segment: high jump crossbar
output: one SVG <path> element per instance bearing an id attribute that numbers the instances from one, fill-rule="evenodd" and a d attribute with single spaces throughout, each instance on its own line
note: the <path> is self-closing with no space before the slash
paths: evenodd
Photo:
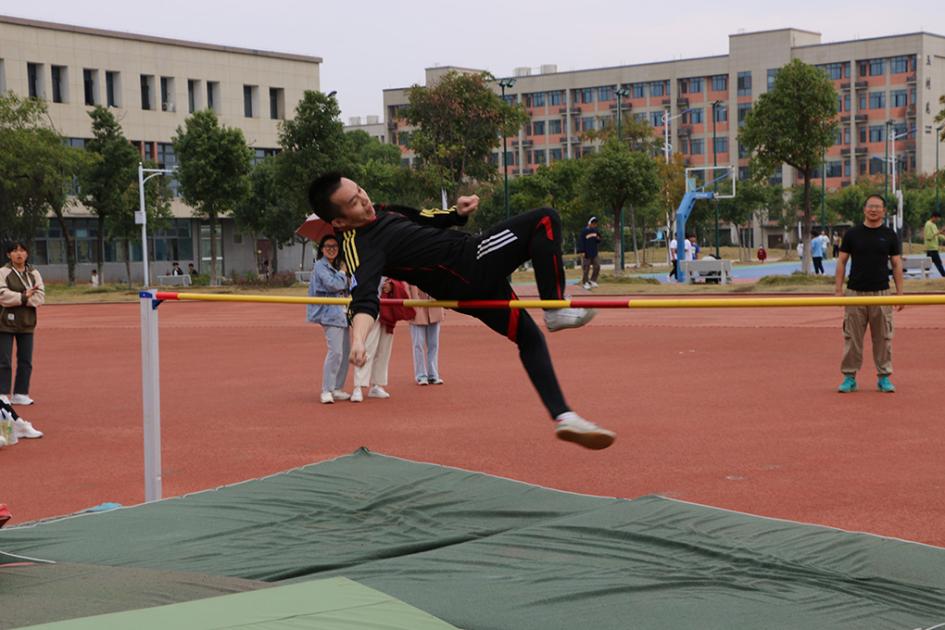
<path id="1" fill-rule="evenodd" d="M 580 308 L 621 309 L 736 308 L 852 306 L 857 305 L 945 305 L 945 294 L 915 294 L 911 295 L 871 296 L 775 297 L 733 298 L 662 298 L 622 300 L 610 299 L 583 299 L 543 300 L 539 299 L 493 300 L 435 300 L 385 299 L 380 302 L 418 308 L 439 307 L 463 310 L 540 308 L 545 309 Z M 160 379 L 158 307 L 163 301 L 186 301 L 348 305 L 351 298 L 308 297 L 193 293 L 184 292 L 140 291 L 144 453 L 145 499 L 148 503 L 162 498 L 160 411 Z"/>

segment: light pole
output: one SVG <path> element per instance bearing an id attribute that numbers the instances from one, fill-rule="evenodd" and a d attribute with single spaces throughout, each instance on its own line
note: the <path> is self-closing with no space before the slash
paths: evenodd
<path id="1" fill-rule="evenodd" d="M 712 101 L 712 126 L 713 148 L 713 181 L 715 180 L 715 176 L 714 172 L 717 166 L 717 155 L 716 144 L 717 140 L 716 131 L 716 112 L 717 108 L 722 102 L 718 100 Z M 720 212 L 717 198 L 713 198 L 713 203 L 715 207 L 715 258 L 721 260 L 720 251 Z M 713 184 L 713 191 L 717 187 Z"/>
<path id="2" fill-rule="evenodd" d="M 899 134 L 891 133 L 889 137 L 889 142 L 892 148 L 892 155 L 890 159 L 890 163 L 892 171 L 892 189 L 893 193 L 896 198 L 897 210 L 894 222 L 896 232 L 900 233 L 903 227 L 903 198 L 902 191 L 898 188 L 897 179 L 897 161 L 894 142 L 909 135 L 915 131 L 914 127 L 912 130 L 906 130 Z M 891 124 L 890 120 L 887 124 Z"/>
<path id="3" fill-rule="evenodd" d="M 889 147 L 891 134 L 890 129 L 893 124 L 891 120 L 887 120 L 885 124 L 885 141 L 884 174 L 884 199 L 888 197 L 889 187 Z"/>
<path id="4" fill-rule="evenodd" d="M 615 92 L 617 100 L 617 135 L 618 141 L 622 141 L 622 130 L 621 126 L 622 118 L 622 98 L 630 96 L 630 90 L 625 86 L 618 86 Z M 620 208 L 619 222 L 620 250 L 620 268 L 622 273 L 625 268 L 625 254 L 623 222 L 623 207 Z"/>
<path id="5" fill-rule="evenodd" d="M 508 168 L 507 159 L 507 136 L 503 127 L 503 161 L 504 183 L 504 201 L 507 221 L 510 217 L 509 190 Z M 499 80 L 498 84 L 501 90 L 503 102 L 505 102 L 505 90 L 514 86 L 516 80 L 512 77 Z"/>
<path id="6" fill-rule="evenodd" d="M 139 162 L 138 172 L 139 194 L 139 211 L 135 213 L 135 223 L 141 225 L 142 239 L 143 285 L 145 289 L 149 288 L 150 280 L 147 241 L 147 221 L 145 201 L 145 193 L 144 184 L 154 177 L 173 173 L 176 169 L 147 169 L 143 167 L 143 163 Z M 150 173 L 146 178 L 143 173 Z"/>
<path id="7" fill-rule="evenodd" d="M 945 128 L 945 123 L 943 125 L 935 129 L 936 151 L 936 168 L 934 181 L 936 198 L 935 205 L 936 211 L 940 212 L 940 197 L 939 174 L 939 146 L 941 142 L 941 137 Z"/>
<path id="8" fill-rule="evenodd" d="M 821 190 L 822 194 L 821 201 L 821 228 L 826 234 L 826 211 L 825 207 L 826 191 L 826 152 L 824 150 L 822 162 L 822 181 Z"/>

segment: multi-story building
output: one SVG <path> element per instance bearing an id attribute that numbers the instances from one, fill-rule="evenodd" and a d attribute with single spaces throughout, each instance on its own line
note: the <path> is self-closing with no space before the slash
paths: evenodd
<path id="1" fill-rule="evenodd" d="M 375 115 L 368 115 L 363 123 L 360 116 L 355 116 L 349 117 L 349 122 L 344 128 L 344 132 L 363 131 L 373 138 L 383 144 L 387 144 L 387 126 L 381 121 L 379 116 Z"/>
<path id="2" fill-rule="evenodd" d="M 945 37 L 924 32 L 824 44 L 819 33 L 792 28 L 730 35 L 728 55 L 561 72 L 554 66 L 541 66 L 539 74 L 531 74 L 531 68 L 516 68 L 513 86 L 504 90 L 507 100 L 525 105 L 532 119 L 510 143 L 507 162 L 510 175 L 527 175 L 543 164 L 596 152 L 599 143 L 584 133 L 615 124 L 619 87 L 628 95 L 620 99 L 621 114 L 651 124 L 655 135 L 664 135 L 664 114 L 668 112 L 671 151 L 684 154 L 688 166 L 736 164 L 740 178 L 747 175 L 748 155 L 738 146 L 737 133 L 753 103 L 772 86 L 778 69 L 795 58 L 824 69 L 837 90 L 840 125 L 835 143 L 826 154 L 826 186 L 833 189 L 855 182 L 858 178 L 883 172 L 889 134 L 896 138 L 888 149 L 895 152 L 900 172 L 934 173 L 936 137 L 933 131 L 939 96 L 945 93 Z M 413 158 L 406 146 L 410 131 L 397 112 L 407 102 L 405 89 L 384 90 L 390 141 L 401 145 L 406 161 Z M 475 71 L 463 68 L 439 67 L 427 70 L 427 85 L 449 71 Z M 779 177 L 785 187 L 799 182 L 798 174 L 785 167 Z M 744 235 L 750 242 L 761 243 L 759 226 Z M 500 152 L 493 157 L 501 169 Z"/>
<path id="3" fill-rule="evenodd" d="M 261 51 L 0 16 L 0 91 L 46 100 L 54 127 L 74 146 L 82 146 L 91 135 L 90 109 L 98 104 L 113 110 L 125 133 L 145 159 L 153 160 L 162 168 L 172 168 L 176 163 L 171 140 L 190 113 L 207 108 L 214 110 L 224 125 L 241 129 L 258 160 L 277 152 L 279 124 L 293 110 L 305 91 L 319 89 L 319 57 Z M 194 262 L 204 274 L 209 268 L 209 223 L 193 218 L 192 209 L 176 197 L 172 203 L 173 225 L 152 232 L 148 250 L 155 261 L 152 274 L 166 273 L 173 261 Z M 217 234 L 222 274 L 255 270 L 257 258 L 273 258 L 268 240 L 256 242 L 236 230 L 232 221 L 224 219 Z M 79 278 L 87 278 L 95 260 L 96 219 L 80 205 L 69 208 L 69 223 L 75 239 Z M 36 236 L 32 259 L 49 279 L 65 279 L 65 243 L 54 220 L 47 231 Z M 107 244 L 105 279 L 124 277 L 124 248 L 118 243 Z M 284 250 L 285 268 L 302 258 L 301 245 Z M 140 242 L 135 244 L 133 258 L 141 260 Z M 133 266 L 140 275 L 140 265 Z"/>

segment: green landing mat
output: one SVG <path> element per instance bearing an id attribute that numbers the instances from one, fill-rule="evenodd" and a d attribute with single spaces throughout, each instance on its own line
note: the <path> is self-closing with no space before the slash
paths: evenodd
<path id="1" fill-rule="evenodd" d="M 652 496 L 628 500 L 579 495 L 451 468 L 402 460 L 360 450 L 352 455 L 244 483 L 150 504 L 0 530 L 0 551 L 60 562 L 186 572 L 287 584 L 341 576 L 400 600 L 454 626 L 471 630 L 517 630 L 663 628 L 805 628 L 929 628 L 945 622 L 945 549 L 863 534 L 748 515 Z M 16 603 L 15 592 L 6 598 L 0 581 L 0 609 Z"/>
<path id="2" fill-rule="evenodd" d="M 176 604 L 31 626 L 35 629 L 62 630 L 191 630 L 209 630 L 223 628 L 250 628 L 262 630 L 316 629 L 321 630 L 456 630 L 454 627 L 382 593 L 343 578 L 332 578 Z"/>

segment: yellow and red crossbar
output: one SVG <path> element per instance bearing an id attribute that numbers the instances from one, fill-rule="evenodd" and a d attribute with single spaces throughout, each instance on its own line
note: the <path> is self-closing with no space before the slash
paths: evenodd
<path id="1" fill-rule="evenodd" d="M 852 305 L 945 305 L 945 294 L 912 294 L 908 295 L 873 296 L 819 296 L 771 297 L 693 298 L 591 299 L 581 298 L 562 300 L 525 299 L 507 300 L 442 300 L 382 299 L 381 304 L 400 305 L 411 307 L 439 307 L 464 310 L 533 308 L 548 309 L 576 308 L 617 309 L 727 308 L 854 306 Z M 231 294 L 212 294 L 181 292 L 156 292 L 153 299 L 160 300 L 310 304 L 348 305 L 351 298 L 308 297 Z"/>

